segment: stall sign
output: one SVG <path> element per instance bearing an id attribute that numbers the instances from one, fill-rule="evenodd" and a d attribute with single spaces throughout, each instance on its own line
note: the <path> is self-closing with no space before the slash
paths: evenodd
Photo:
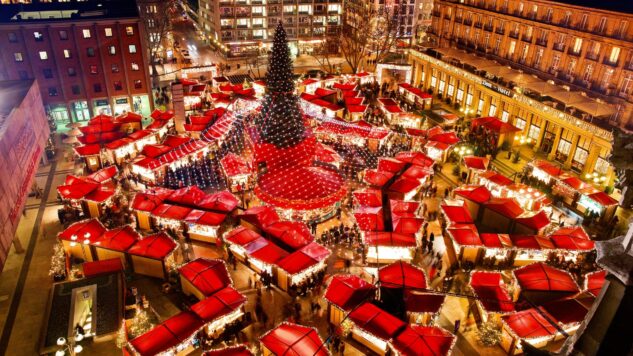
<path id="1" fill-rule="evenodd" d="M 126 98 L 117 98 L 119 99 L 115 99 L 115 104 L 119 105 L 122 104 L 126 104 L 128 103 L 128 99 Z"/>
<path id="2" fill-rule="evenodd" d="M 513 97 L 513 95 L 512 91 L 506 88 L 500 86 L 496 84 L 490 82 L 486 80 L 482 80 L 481 83 L 484 86 L 497 92 L 507 96 L 509 97 Z"/>

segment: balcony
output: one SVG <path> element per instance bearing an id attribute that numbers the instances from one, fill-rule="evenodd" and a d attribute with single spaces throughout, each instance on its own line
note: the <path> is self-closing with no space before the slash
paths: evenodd
<path id="1" fill-rule="evenodd" d="M 515 39 L 518 39 L 519 35 L 519 32 L 517 31 L 511 31 L 508 36 Z"/>
<path id="2" fill-rule="evenodd" d="M 244 29 L 248 28 L 248 24 L 245 24 L 241 25 L 239 24 L 235 27 L 239 29 Z"/>
<path id="3" fill-rule="evenodd" d="M 502 28 L 497 28 L 496 30 L 495 28 L 495 33 L 499 35 L 503 35 L 505 34 L 505 30 Z"/>
<path id="4" fill-rule="evenodd" d="M 598 35 L 606 35 L 606 27 L 604 27 L 596 26 L 591 32 Z"/>
<path id="5" fill-rule="evenodd" d="M 565 44 L 563 43 L 556 43 L 553 45 L 553 49 L 557 51 L 564 52 L 565 50 Z"/>
<path id="6" fill-rule="evenodd" d="M 599 53 L 587 53 L 585 57 L 586 59 L 594 61 L 597 61 L 599 57 Z"/>
<path id="7" fill-rule="evenodd" d="M 602 63 L 609 66 L 616 67 L 618 66 L 619 62 L 620 61 L 612 61 L 609 59 L 605 58 Z"/>
<path id="8" fill-rule="evenodd" d="M 521 35 L 521 40 L 525 42 L 531 42 L 532 40 L 532 36 L 523 35 L 522 37 Z"/>
<path id="9" fill-rule="evenodd" d="M 485 32 L 486 31 L 492 32 L 493 30 L 493 26 L 491 25 L 485 25 L 484 28 Z"/>
<path id="10" fill-rule="evenodd" d="M 478 28 L 482 28 L 483 24 L 480 22 L 476 22 L 474 25 L 474 27 Z"/>
<path id="11" fill-rule="evenodd" d="M 464 20 L 463 24 L 466 26 L 470 26 L 472 25 L 472 21 L 471 19 L 468 19 Z"/>

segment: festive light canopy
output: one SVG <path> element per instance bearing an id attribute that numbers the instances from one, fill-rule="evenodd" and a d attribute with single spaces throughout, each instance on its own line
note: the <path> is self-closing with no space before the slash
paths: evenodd
<path id="1" fill-rule="evenodd" d="M 455 336 L 446 331 L 440 327 L 426 326 L 412 324 L 407 326 L 403 331 L 390 342 L 393 348 L 397 351 L 399 355 L 406 356 L 442 356 L 449 355 L 455 340 Z"/>
<path id="2" fill-rule="evenodd" d="M 409 263 L 399 261 L 381 268 L 380 267 L 378 274 L 381 287 L 388 288 L 419 289 L 425 289 L 427 286 L 425 272 Z"/>
<path id="3" fill-rule="evenodd" d="M 357 276 L 353 275 L 334 275 L 324 295 L 324 298 L 343 310 L 349 311 L 371 298 L 375 295 L 376 287 Z"/>
<path id="4" fill-rule="evenodd" d="M 221 289 L 226 287 L 231 284 L 231 280 L 223 260 L 215 259 L 197 258 L 181 267 L 179 271 L 182 277 L 186 279 L 200 291 L 204 296 L 209 296 Z"/>
<path id="5" fill-rule="evenodd" d="M 137 242 L 141 237 L 134 229 L 131 225 L 125 225 L 104 232 L 94 243 L 100 247 L 117 251 L 124 252 Z"/>
<path id="6" fill-rule="evenodd" d="M 519 338 L 526 339 L 530 339 L 553 336 L 557 333 L 556 327 L 547 319 L 543 316 L 543 312 L 533 308 L 518 312 L 512 313 L 502 316 L 503 321 Z M 553 320 L 551 316 L 547 317 Z"/>
<path id="7" fill-rule="evenodd" d="M 329 354 L 325 345 L 319 336 L 315 329 L 292 323 L 284 322 L 261 337 L 260 340 L 261 344 L 276 355 L 297 355 L 328 356 Z"/>
<path id="8" fill-rule="evenodd" d="M 406 324 L 394 316 L 374 305 L 370 303 L 365 303 L 349 313 L 349 318 L 357 327 L 374 336 L 382 340 L 386 341 L 395 336 L 405 328 Z"/>
<path id="9" fill-rule="evenodd" d="M 465 199 L 481 204 L 486 202 L 490 200 L 492 196 L 491 192 L 484 186 L 478 185 L 463 185 L 454 189 L 454 194 Z"/>
<path id="10" fill-rule="evenodd" d="M 75 241 L 79 243 L 83 243 L 87 242 L 91 244 L 97 241 L 101 235 L 102 236 L 106 229 L 99 220 L 93 218 L 91 219 L 83 220 L 72 224 L 63 231 L 58 234 L 58 239 L 69 241 Z"/>
<path id="11" fill-rule="evenodd" d="M 130 341 L 131 346 L 142 356 L 150 356 L 159 354 L 179 345 L 187 340 L 196 332 L 203 327 L 204 323 L 193 311 L 184 311 L 166 320 L 146 333 L 141 335 Z"/>
<path id="12" fill-rule="evenodd" d="M 572 294 L 579 292 L 578 286 L 571 275 L 567 272 L 539 262 L 531 264 L 513 271 L 522 291 L 536 291 L 559 292 Z"/>
<path id="13" fill-rule="evenodd" d="M 414 290 L 406 290 L 404 296 L 405 303 L 407 312 L 416 313 L 430 313 L 434 314 L 439 312 L 445 300 L 446 296 L 445 294 L 422 292 Z"/>
<path id="14" fill-rule="evenodd" d="M 127 251 L 130 254 L 158 260 L 162 260 L 174 251 L 177 247 L 177 243 L 163 232 L 160 232 L 156 234 L 148 236 L 140 240 Z"/>

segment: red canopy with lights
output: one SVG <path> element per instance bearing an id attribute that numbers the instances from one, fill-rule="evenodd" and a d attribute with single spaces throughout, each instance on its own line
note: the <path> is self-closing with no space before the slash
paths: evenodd
<path id="1" fill-rule="evenodd" d="M 231 280 L 223 260 L 215 259 L 197 258 L 181 267 L 179 271 L 182 277 L 186 279 L 204 295 L 209 296 L 221 289 L 225 288 L 231 284 Z"/>
<path id="2" fill-rule="evenodd" d="M 314 238 L 311 233 L 306 224 L 302 222 L 288 221 L 279 221 L 266 225 L 263 229 L 267 236 L 272 240 L 284 246 L 286 246 L 292 250 L 296 250 L 305 246 L 314 240 Z"/>
<path id="3" fill-rule="evenodd" d="M 551 336 L 555 335 L 557 331 L 556 327 L 541 314 L 542 313 L 533 308 L 522 311 L 502 316 L 503 321 L 519 338 L 526 339 Z M 548 317 L 552 320 L 551 316 Z"/>
<path id="4" fill-rule="evenodd" d="M 555 268 L 540 262 L 537 262 L 515 270 L 513 272 L 518 282 L 521 287 L 522 291 L 543 291 L 556 292 L 575 293 L 579 292 L 578 286 L 571 275 L 566 271 Z"/>
<path id="5" fill-rule="evenodd" d="M 446 295 L 442 294 L 429 293 L 425 292 L 421 292 L 413 290 L 407 290 L 404 295 L 404 299 L 406 307 L 406 312 L 417 313 L 437 313 L 440 309 L 445 301 Z"/>
<path id="6" fill-rule="evenodd" d="M 370 303 L 365 303 L 348 314 L 350 319 L 359 328 L 382 340 L 387 341 L 396 335 L 405 328 L 406 324 L 394 316 Z"/>
<path id="7" fill-rule="evenodd" d="M 538 231 L 542 229 L 550 224 L 550 220 L 547 214 L 543 209 L 538 212 L 530 216 L 522 216 L 515 219 L 515 223 L 523 225 L 531 229 Z"/>
<path id="8" fill-rule="evenodd" d="M 406 262 L 399 261 L 381 268 L 380 267 L 378 274 L 381 287 L 390 288 L 421 289 L 427 288 L 425 272 L 424 271 Z"/>
<path id="9" fill-rule="evenodd" d="M 331 251 L 319 244 L 313 242 L 292 253 L 281 259 L 277 263 L 278 267 L 292 275 L 297 274 L 313 266 L 326 259 L 330 255 Z"/>
<path id="10" fill-rule="evenodd" d="M 478 203 L 484 203 L 488 201 L 492 198 L 492 193 L 484 186 L 480 186 L 466 185 L 455 189 L 453 194 Z"/>
<path id="11" fill-rule="evenodd" d="M 468 209 L 463 205 L 450 205 L 442 204 L 441 208 L 447 219 L 451 224 L 472 224 L 473 220 Z"/>
<path id="12" fill-rule="evenodd" d="M 273 207 L 269 206 L 257 206 L 249 208 L 239 215 L 241 219 L 250 223 L 262 229 L 266 226 L 276 222 L 280 221 L 279 216 Z"/>
<path id="13" fill-rule="evenodd" d="M 100 238 L 106 230 L 99 220 L 93 218 L 91 219 L 83 220 L 72 224 L 63 231 L 58 234 L 58 238 L 62 240 L 75 241 L 79 243 L 84 243 L 87 239 L 91 245 Z"/>
<path id="14" fill-rule="evenodd" d="M 478 300 L 488 312 L 505 313 L 515 311 L 514 304 L 504 285 L 501 273 L 497 272 L 486 272 L 478 271 L 473 273 L 472 272 L 470 284 L 478 298 Z"/>
<path id="15" fill-rule="evenodd" d="M 99 237 L 95 243 L 99 247 L 113 250 L 123 252 L 127 251 L 130 247 L 136 243 L 141 237 L 129 224 L 124 226 L 105 231 L 100 237 Z"/>
<path id="16" fill-rule="evenodd" d="M 162 260 L 175 250 L 177 246 L 176 242 L 165 234 L 164 231 L 156 234 L 148 236 L 138 241 L 127 251 L 130 254 L 157 260 Z"/>
<path id="17" fill-rule="evenodd" d="M 464 224 L 457 227 L 450 227 L 446 230 L 456 243 L 462 246 L 481 246 L 482 244 L 480 237 L 476 228 L 473 224 Z"/>
<path id="18" fill-rule="evenodd" d="M 373 298 L 376 289 L 376 287 L 357 276 L 353 275 L 335 275 L 332 279 L 324 295 L 324 298 L 338 307 L 345 311 L 350 311 L 367 300 Z"/>
<path id="19" fill-rule="evenodd" d="M 247 298 L 231 286 L 227 286 L 211 295 L 199 302 L 191 306 L 191 310 L 201 319 L 206 323 L 210 323 L 236 310 L 246 303 Z"/>
<path id="20" fill-rule="evenodd" d="M 449 355 L 456 337 L 439 327 L 415 325 L 413 324 L 407 326 L 402 332 L 391 341 L 391 344 L 398 354 L 404 356 L 442 356 Z"/>
<path id="21" fill-rule="evenodd" d="M 203 327 L 204 323 L 193 311 L 184 311 L 170 318 L 147 332 L 130 341 L 130 345 L 142 356 L 153 356 L 177 346 L 190 338 L 196 332 Z"/>
<path id="22" fill-rule="evenodd" d="M 268 332 L 260 338 L 260 342 L 275 355 L 300 355 L 323 356 L 328 356 L 329 354 L 325 345 L 319 336 L 315 329 L 301 325 L 284 322 Z"/>

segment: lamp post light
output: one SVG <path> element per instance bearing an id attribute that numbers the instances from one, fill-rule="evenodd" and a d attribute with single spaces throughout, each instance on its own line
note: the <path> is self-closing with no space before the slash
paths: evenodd
<path id="1" fill-rule="evenodd" d="M 515 163 L 520 161 L 520 147 L 525 144 L 529 144 L 533 141 L 532 140 L 531 138 L 525 135 L 516 135 L 514 139 L 514 143 L 516 144 L 516 149 L 514 153 L 515 155 Z"/>
<path id="2" fill-rule="evenodd" d="M 84 337 L 83 334 L 75 333 L 75 335 L 67 340 L 63 337 L 59 337 L 56 343 L 60 348 L 55 352 L 55 356 L 62 356 L 67 355 L 74 356 L 82 352 L 83 348 L 78 342 L 82 341 Z"/>
<path id="3" fill-rule="evenodd" d="M 594 173 L 589 173 L 585 175 L 586 180 L 596 185 L 604 185 L 607 179 L 607 177 L 603 174 L 596 172 L 592 172 Z"/>

